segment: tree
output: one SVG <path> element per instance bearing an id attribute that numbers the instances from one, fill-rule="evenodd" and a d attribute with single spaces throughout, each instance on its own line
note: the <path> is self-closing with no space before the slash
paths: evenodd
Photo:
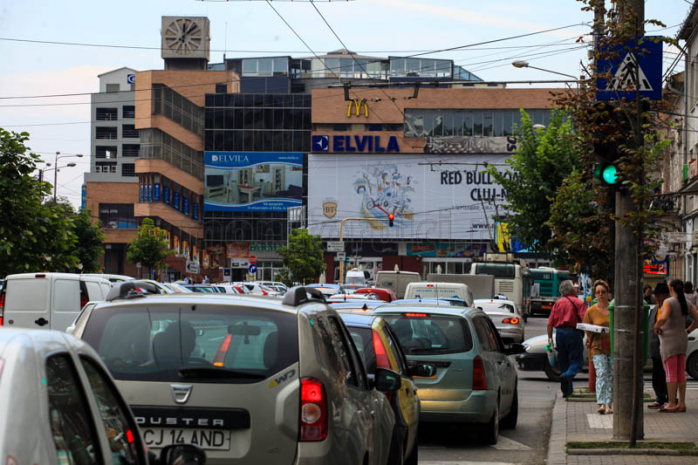
<path id="1" fill-rule="evenodd" d="M 158 269 L 163 267 L 165 258 L 175 252 L 169 249 L 169 244 L 165 230 L 155 227 L 154 221 L 149 218 L 144 218 L 140 227 L 139 225 L 137 236 L 130 242 L 127 254 L 127 260 L 133 263 L 141 262 L 141 265 L 147 267 L 150 277 L 153 268 Z"/>
<path id="2" fill-rule="evenodd" d="M 506 192 L 506 210 L 502 217 L 512 235 L 533 250 L 544 252 L 551 237 L 551 230 L 547 222 L 550 216 L 550 207 L 556 192 L 568 174 L 582 163 L 571 122 L 565 119 L 563 111 L 553 110 L 549 125 L 545 128 L 534 128 L 533 122 L 525 111 L 521 110 L 522 120 L 521 125 L 517 130 L 518 149 L 506 163 L 511 166 L 502 173 L 494 166 L 490 166 L 487 171 Z"/>
<path id="3" fill-rule="evenodd" d="M 277 252 L 283 259 L 284 266 L 290 269 L 294 281 L 300 282 L 306 284 L 309 280 L 317 278 L 325 270 L 325 264 L 323 260 L 324 254 L 322 247 L 320 235 L 310 235 L 306 229 L 294 229 L 289 237 L 289 245 L 277 249 Z"/>
<path id="4" fill-rule="evenodd" d="M 41 199 L 50 193 L 51 187 L 49 183 L 39 181 L 34 174 L 39 156 L 30 152 L 26 145 L 30 134 L 10 132 L 0 128 L 0 276 L 17 273 L 39 271 L 66 271 L 77 265 L 79 259 L 70 253 L 78 239 L 73 231 L 73 219 L 66 215 L 64 210 L 53 205 L 42 204 Z"/>
<path id="5" fill-rule="evenodd" d="M 98 260 L 103 251 L 104 234 L 99 221 L 96 223 L 91 220 L 91 214 L 90 210 L 83 210 L 73 214 L 74 230 L 77 240 L 73 253 L 77 257 L 79 264 L 77 268 L 82 272 L 87 273 L 93 273 L 100 270 L 101 266 Z"/>

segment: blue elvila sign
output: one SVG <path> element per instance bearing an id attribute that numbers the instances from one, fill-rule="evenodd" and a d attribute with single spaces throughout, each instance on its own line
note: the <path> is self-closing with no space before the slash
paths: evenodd
<path id="1" fill-rule="evenodd" d="M 387 137 L 387 141 L 385 141 L 386 136 L 374 135 L 335 135 L 331 136 L 327 135 L 312 135 L 312 152 L 350 152 L 363 153 L 400 153 L 400 148 L 396 136 L 392 135 Z"/>
<path id="2" fill-rule="evenodd" d="M 173 192 L 173 205 L 172 205 L 176 210 L 180 210 L 180 196 L 179 192 L 175 192 L 177 191 Z"/>
<path id="3" fill-rule="evenodd" d="M 154 190 L 153 195 L 155 203 L 156 202 L 160 202 L 161 200 L 161 185 L 158 183 L 154 185 Z"/>
<path id="4" fill-rule="evenodd" d="M 171 202 L 170 189 L 168 186 L 163 186 L 163 192 L 164 202 L 166 205 L 170 205 Z"/>
<path id="5" fill-rule="evenodd" d="M 636 99 L 636 89 L 639 89 L 641 97 L 656 100 L 662 100 L 662 48 L 663 44 L 658 36 L 644 36 L 637 41 L 633 40 L 618 44 L 611 44 L 609 38 L 604 38 L 599 41 L 597 68 L 597 100 L 607 100 Z M 635 82 L 639 72 L 639 82 Z"/>
<path id="6" fill-rule="evenodd" d="M 184 198 L 183 196 L 183 205 L 182 210 L 184 215 L 188 216 L 189 215 L 190 207 L 190 202 L 189 198 L 185 196 Z"/>
<path id="7" fill-rule="evenodd" d="M 152 184 L 148 184 L 147 187 L 147 202 L 152 202 Z"/>

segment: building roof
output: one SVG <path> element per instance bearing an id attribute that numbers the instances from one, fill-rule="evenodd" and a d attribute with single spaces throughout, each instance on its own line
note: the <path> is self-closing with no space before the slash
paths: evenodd
<path id="1" fill-rule="evenodd" d="M 135 73 L 138 71 L 129 67 L 122 67 L 117 69 L 109 71 L 106 72 L 98 75 L 99 79 L 100 78 L 107 75 L 122 71 L 122 70 L 131 71 Z"/>
<path id="2" fill-rule="evenodd" d="M 677 39 L 682 40 L 688 40 L 696 26 L 696 21 L 698 18 L 698 2 L 694 1 L 688 14 L 682 26 L 677 35 Z"/>

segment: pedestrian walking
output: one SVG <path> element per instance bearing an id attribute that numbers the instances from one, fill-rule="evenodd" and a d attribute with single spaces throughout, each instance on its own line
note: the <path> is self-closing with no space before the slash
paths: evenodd
<path id="1" fill-rule="evenodd" d="M 653 305 L 657 303 L 656 300 L 652 294 L 652 287 L 649 285 L 645 285 L 643 288 L 643 298 L 648 305 Z"/>
<path id="2" fill-rule="evenodd" d="M 684 294 L 686 298 L 687 303 L 694 306 L 698 309 L 698 293 L 694 290 L 692 282 L 686 281 L 684 284 Z M 693 319 L 689 313 L 687 320 L 687 328 L 693 321 Z"/>
<path id="3" fill-rule="evenodd" d="M 552 343 L 553 328 L 556 328 L 556 345 L 558 353 L 558 366 L 561 373 L 560 380 L 563 397 L 568 397 L 573 391 L 573 380 L 575 376 L 582 369 L 583 357 L 583 333 L 575 327 L 584 320 L 586 309 L 584 304 L 575 294 L 575 289 L 571 280 L 565 280 L 560 285 L 559 290 L 562 297 L 553 305 L 547 326 L 548 343 Z"/>
<path id="4" fill-rule="evenodd" d="M 654 327 L 654 331 L 660 338 L 660 351 L 666 374 L 668 393 L 668 404 L 658 411 L 667 413 L 682 412 L 686 411 L 685 397 L 686 393 L 686 375 L 685 371 L 688 340 L 688 333 L 698 326 L 698 309 L 687 302 L 684 293 L 683 281 L 676 279 L 669 283 L 670 297 L 664 301 Z M 695 321 L 686 330 L 686 318 L 690 314 Z M 678 389 L 678 406 L 675 402 Z"/>
<path id="5" fill-rule="evenodd" d="M 610 348 L 610 334 L 587 331 L 586 344 L 596 372 L 596 382 L 595 387 L 599 414 L 612 414 L 613 388 L 613 359 Z M 602 280 L 597 280 L 593 286 L 597 303 L 589 308 L 584 315 L 583 323 L 610 328 L 609 311 L 608 307 L 610 289 L 608 283 Z"/>
<path id="6" fill-rule="evenodd" d="M 210 284 L 210 279 L 206 274 L 203 281 L 204 284 Z"/>
<path id="7" fill-rule="evenodd" d="M 660 351 L 660 343 L 658 335 L 653 331 L 649 336 L 649 353 L 652 363 L 652 386 L 655 393 L 655 402 L 648 404 L 648 408 L 653 409 L 660 409 L 668 402 L 668 395 L 666 377 Z M 657 315 L 664 302 L 669 296 L 669 288 L 666 283 L 660 282 L 655 286 L 654 293 L 657 302 L 657 306 L 653 307 L 649 315 L 649 324 L 653 329 L 657 320 Z"/>

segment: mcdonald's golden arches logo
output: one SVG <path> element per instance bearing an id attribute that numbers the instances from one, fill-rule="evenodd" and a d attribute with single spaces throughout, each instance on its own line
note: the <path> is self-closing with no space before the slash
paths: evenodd
<path id="1" fill-rule="evenodd" d="M 356 116 L 360 116 L 361 112 L 362 105 L 364 109 L 364 114 L 367 119 L 369 115 L 368 105 L 366 99 L 361 99 L 353 99 L 349 104 L 347 113 L 347 117 L 351 119 L 352 113 L 352 107 L 356 107 Z"/>

